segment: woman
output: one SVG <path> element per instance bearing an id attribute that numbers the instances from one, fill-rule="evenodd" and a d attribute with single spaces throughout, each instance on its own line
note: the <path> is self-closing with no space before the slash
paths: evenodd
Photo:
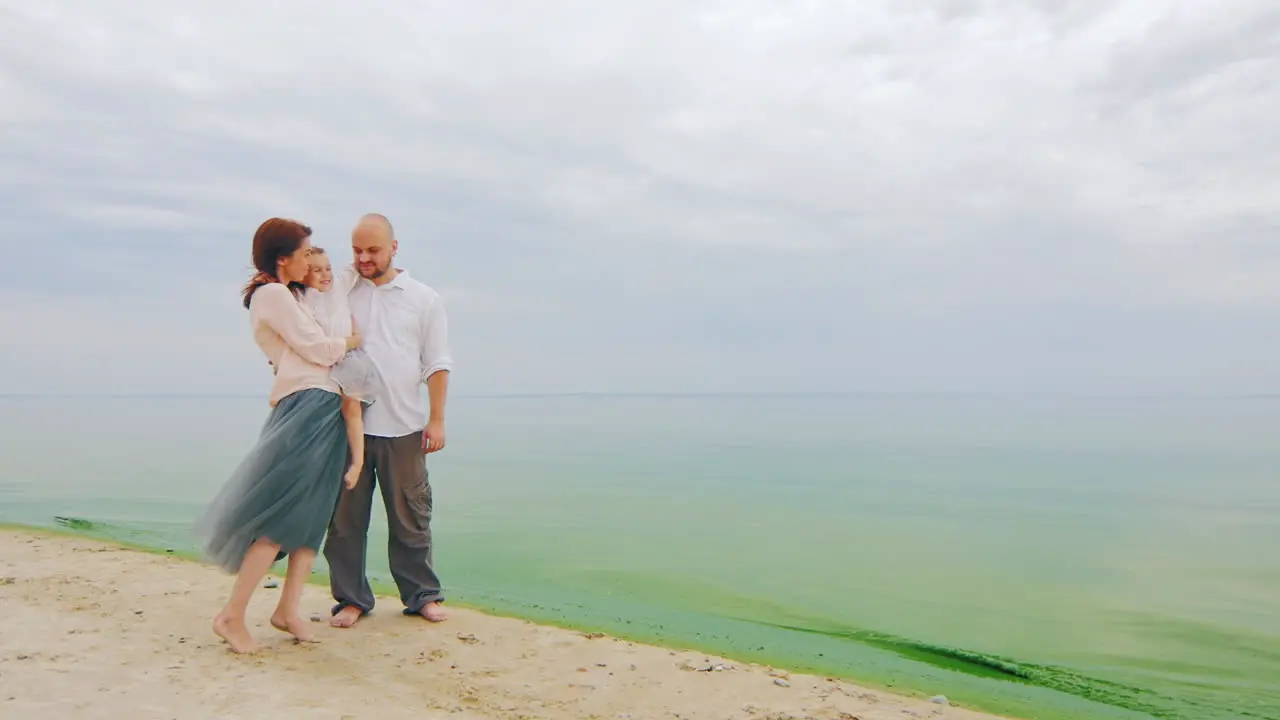
<path id="1" fill-rule="evenodd" d="M 297 611 L 301 594 L 335 507 L 349 451 L 338 386 L 330 379 L 329 367 L 362 342 L 356 330 L 347 338 L 327 337 L 298 299 L 308 268 L 311 229 L 294 221 L 274 218 L 263 223 L 254 235 L 252 255 L 258 273 L 243 289 L 243 301 L 250 314 L 254 339 L 276 370 L 269 402 L 271 409 L 259 439 L 196 524 L 207 556 L 222 568 L 237 575 L 230 598 L 213 623 L 213 630 L 238 653 L 253 651 L 254 643 L 244 621 L 248 602 L 273 563 L 288 555 L 287 576 L 270 624 L 306 643 L 315 639 Z"/>

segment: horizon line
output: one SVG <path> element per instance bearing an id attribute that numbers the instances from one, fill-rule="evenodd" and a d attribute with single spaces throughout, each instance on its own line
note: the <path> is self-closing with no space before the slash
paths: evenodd
<path id="1" fill-rule="evenodd" d="M 1122 398 L 1246 399 L 1280 399 L 1280 391 L 1224 392 L 1158 391 L 1141 392 L 1079 391 L 950 390 L 846 390 L 774 391 L 585 391 L 524 391 L 485 393 L 456 393 L 451 396 L 456 399 L 520 399 L 588 397 L 603 398 L 667 398 L 734 397 L 739 398 L 800 397 L 933 396 L 1097 398 Z M 72 398 L 123 399 L 263 399 L 258 393 L 184 393 L 180 392 L 144 393 L 51 392 L 0 392 L 0 399 Z"/>

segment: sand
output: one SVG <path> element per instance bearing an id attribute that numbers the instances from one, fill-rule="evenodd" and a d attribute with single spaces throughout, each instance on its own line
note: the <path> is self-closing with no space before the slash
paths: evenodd
<path id="1" fill-rule="evenodd" d="M 280 590 L 261 588 L 252 603 L 250 628 L 262 647 L 255 655 L 234 655 L 210 630 L 210 621 L 231 585 L 228 577 L 203 564 L 67 537 L 4 529 L 0 535 L 0 716 L 8 718 L 373 718 L 500 718 L 505 720 L 613 718 L 888 720 L 914 717 L 976 720 L 993 716 L 810 676 L 794 675 L 690 652 L 678 652 L 453 608 L 450 621 L 436 625 L 400 615 L 397 599 L 380 600 L 380 610 L 349 631 L 315 624 L 321 643 L 303 645 L 271 629 L 266 622 Z M 330 600 L 324 587 L 309 587 L 302 603 L 305 615 L 326 618 Z"/>

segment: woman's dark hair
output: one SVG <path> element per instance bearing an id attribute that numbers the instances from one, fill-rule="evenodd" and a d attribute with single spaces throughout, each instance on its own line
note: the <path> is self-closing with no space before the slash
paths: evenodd
<path id="1" fill-rule="evenodd" d="M 252 249 L 253 265 L 258 272 L 247 282 L 242 291 L 243 305 L 248 310 L 252 297 L 258 288 L 277 280 L 276 275 L 279 260 L 296 252 L 305 240 L 311 236 L 312 229 L 295 221 L 272 217 L 261 224 L 254 235 Z M 300 292 L 303 286 L 299 283 L 290 282 L 289 289 L 296 293 Z"/>

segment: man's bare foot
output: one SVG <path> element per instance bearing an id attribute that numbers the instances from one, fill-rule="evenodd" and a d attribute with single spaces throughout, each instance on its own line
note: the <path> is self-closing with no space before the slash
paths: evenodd
<path id="1" fill-rule="evenodd" d="M 243 618 L 231 618 L 219 613 L 213 621 L 213 631 L 230 645 L 233 652 L 240 653 L 250 653 L 254 651 L 255 647 L 252 637 L 248 631 Z"/>
<path id="2" fill-rule="evenodd" d="M 448 619 L 448 615 L 441 602 L 437 601 L 426 605 L 421 609 L 420 614 L 428 621 L 437 623 L 442 622 Z"/>
<path id="3" fill-rule="evenodd" d="M 362 617 L 363 613 L 358 607 L 352 605 L 348 605 L 344 607 L 332 617 L 330 623 L 332 627 L 344 629 L 354 626 Z"/>
<path id="4" fill-rule="evenodd" d="M 313 643 L 318 641 L 310 630 L 309 625 L 295 615 L 287 617 L 277 610 L 272 616 L 270 620 L 272 627 L 280 631 L 293 635 L 298 642 Z"/>

